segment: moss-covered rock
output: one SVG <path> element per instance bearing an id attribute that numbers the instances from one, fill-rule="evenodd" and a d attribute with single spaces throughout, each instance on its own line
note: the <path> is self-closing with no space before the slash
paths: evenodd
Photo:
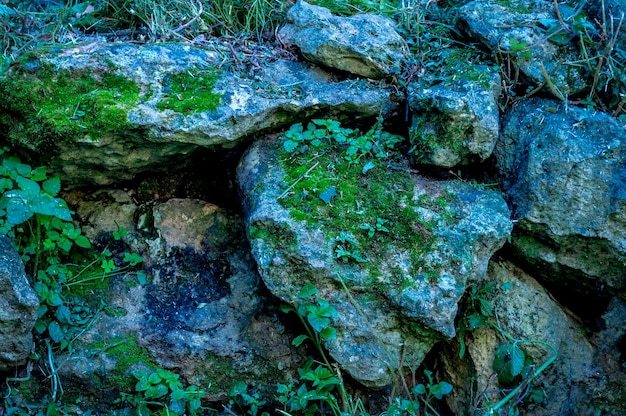
<path id="1" fill-rule="evenodd" d="M 299 304 L 298 292 L 308 283 L 319 289 L 318 295 L 334 306 L 339 315 L 331 324 L 337 329 L 337 339 L 325 343 L 330 353 L 355 379 L 368 386 L 382 386 L 390 383 L 403 355 L 411 356 L 412 364 L 418 365 L 436 341 L 453 336 L 457 304 L 468 283 L 478 281 L 484 276 L 490 255 L 500 247 L 511 230 L 508 210 L 500 194 L 457 181 L 436 181 L 412 174 L 401 159 L 375 160 L 376 167 L 365 169 L 365 161 L 353 163 L 347 160 L 345 150 L 332 147 L 310 148 L 303 157 L 287 153 L 280 141 L 268 139 L 254 143 L 243 158 L 238 171 L 238 180 L 242 191 L 248 234 L 259 270 L 268 288 L 287 303 Z"/>
<path id="2" fill-rule="evenodd" d="M 13 145 L 26 147 L 47 158 L 46 164 L 62 176 L 64 185 L 105 184 L 131 179 L 142 171 L 166 172 L 185 165 L 191 152 L 199 148 L 233 147 L 248 137 L 259 132 L 278 128 L 299 117 L 306 117 L 321 111 L 339 111 L 363 117 L 386 113 L 392 105 L 389 91 L 371 88 L 367 82 L 335 81 L 327 74 L 303 64 L 281 61 L 268 63 L 263 73 L 242 75 L 225 72 L 219 66 L 224 60 L 220 51 L 181 44 L 144 45 L 91 43 L 68 47 L 45 48 L 25 55 L 0 77 L 0 92 L 4 98 L 0 104 L 0 129 Z"/>

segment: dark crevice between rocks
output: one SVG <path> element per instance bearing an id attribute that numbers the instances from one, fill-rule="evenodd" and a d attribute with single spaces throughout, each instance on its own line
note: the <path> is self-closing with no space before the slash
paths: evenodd
<path id="1" fill-rule="evenodd" d="M 136 200 L 140 203 L 156 201 L 164 201 L 174 198 L 193 198 L 212 203 L 222 208 L 237 212 L 242 211 L 236 188 L 236 169 L 240 158 L 245 150 L 244 145 L 233 149 L 212 149 L 200 148 L 189 155 L 188 162 L 184 168 L 165 173 L 147 174 L 139 176 L 130 186 L 136 189 Z"/>

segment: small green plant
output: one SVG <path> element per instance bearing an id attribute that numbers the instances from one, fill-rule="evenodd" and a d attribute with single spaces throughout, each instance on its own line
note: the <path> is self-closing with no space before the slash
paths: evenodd
<path id="1" fill-rule="evenodd" d="M 361 263 L 365 263 L 369 260 L 363 258 L 358 249 L 359 243 L 354 236 L 349 233 L 342 231 L 336 239 L 337 244 L 335 248 L 335 258 L 342 261 L 344 263 L 352 262 Z"/>
<path id="2" fill-rule="evenodd" d="M 245 414 L 251 416 L 269 416 L 270 414 L 266 411 L 261 411 L 262 408 L 267 405 L 267 401 L 261 398 L 261 395 L 257 392 L 250 392 L 247 383 L 238 380 L 232 387 L 229 393 L 230 398 L 228 406 L 228 410 L 235 408 L 241 413 L 238 414 Z"/>
<path id="3" fill-rule="evenodd" d="M 306 333 L 295 338 L 291 343 L 295 346 L 299 346 L 306 341 L 312 342 L 315 348 L 322 358 L 321 363 L 309 359 L 303 368 L 299 368 L 300 383 L 279 384 L 277 390 L 279 395 L 278 399 L 284 406 L 282 413 L 293 412 L 306 415 L 316 415 L 325 410 L 335 415 L 356 414 L 366 414 L 360 401 L 349 396 L 345 389 L 340 370 L 332 364 L 326 355 L 323 345 L 323 340 L 331 340 L 336 338 L 336 331 L 331 325 L 332 319 L 336 318 L 337 310 L 322 298 L 313 298 L 320 291 L 308 282 L 297 295 L 300 304 L 296 308 L 286 305 L 281 308 L 285 312 L 296 312 L 306 329 Z"/>
<path id="4" fill-rule="evenodd" d="M 391 231 L 384 225 L 390 221 L 381 218 L 377 218 L 374 226 L 368 223 L 363 224 L 360 228 L 366 230 L 367 232 L 368 237 L 373 238 L 376 232 L 381 232 L 388 233 Z"/>
<path id="5" fill-rule="evenodd" d="M 186 414 L 195 415 L 204 410 L 201 403 L 201 398 L 205 395 L 204 390 L 192 385 L 184 388 L 179 375 L 165 369 L 159 368 L 154 371 L 138 370 L 131 372 L 137 380 L 134 393 L 121 393 L 121 397 L 115 402 L 127 404 L 135 408 L 140 415 L 182 415 Z"/>
<path id="6" fill-rule="evenodd" d="M 35 279 L 33 286 L 41 301 L 35 330 L 38 335 L 49 338 L 62 349 L 71 349 L 73 341 L 82 328 L 93 318 L 94 312 L 91 303 L 73 293 L 73 289 L 100 281 L 117 273 L 128 272 L 144 260 L 137 253 L 125 253 L 124 261 L 126 265 L 117 267 L 111 257 L 111 251 L 105 250 L 99 255 L 92 254 L 90 242 L 72 222 L 72 212 L 63 199 L 58 196 L 61 189 L 60 177 L 48 177 L 46 167 L 32 168 L 15 157 L 5 156 L 7 149 L 0 149 L 0 193 L 0 233 L 12 239 L 25 265 L 26 272 Z M 138 280 L 145 280 L 145 274 L 138 272 Z"/>
<path id="7" fill-rule="evenodd" d="M 491 327 L 500 335 L 502 342 L 494 353 L 493 369 L 498 378 L 498 382 L 504 389 L 504 396 L 494 404 L 490 400 L 484 393 L 484 399 L 487 409 L 484 415 L 499 414 L 498 412 L 507 408 L 511 411 L 515 412 L 518 403 L 530 392 L 536 391 L 532 388 L 532 381 L 547 369 L 558 357 L 558 353 L 554 346 L 546 342 L 538 340 L 522 340 L 514 338 L 506 332 L 497 324 L 489 296 L 497 288 L 492 283 L 478 287 L 472 287 L 469 294 L 469 301 L 468 306 L 457 331 L 460 344 L 459 355 L 462 359 L 466 351 L 465 337 L 467 333 L 483 327 Z M 520 346 L 524 344 L 532 344 L 544 346 L 553 354 L 540 365 L 536 365 L 526 351 Z M 499 289 L 506 290 L 511 284 L 504 284 Z M 536 399 L 540 396 L 534 394 L 530 396 Z"/>
<path id="8" fill-rule="evenodd" d="M 396 398 L 385 413 L 386 416 L 422 415 L 426 416 L 435 415 L 439 415 L 432 403 L 434 399 L 441 400 L 446 395 L 452 392 L 453 387 L 450 383 L 443 381 L 435 383 L 433 377 L 432 372 L 428 370 L 424 370 L 424 374 L 428 381 L 426 385 L 419 383 L 411 389 L 412 398 Z M 423 412 L 420 411 L 423 404 Z"/>

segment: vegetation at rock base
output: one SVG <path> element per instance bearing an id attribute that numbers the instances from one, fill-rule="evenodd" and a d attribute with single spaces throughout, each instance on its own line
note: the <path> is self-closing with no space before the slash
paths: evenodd
<path id="1" fill-rule="evenodd" d="M 489 386 L 485 386 L 485 390 L 476 392 L 476 399 L 472 411 L 485 415 L 500 414 L 505 411 L 509 414 L 514 414 L 519 411 L 518 406 L 525 398 L 537 403 L 544 400 L 543 391 L 533 385 L 533 381 L 548 369 L 558 357 L 558 352 L 553 345 L 539 340 L 525 340 L 515 339 L 500 327 L 494 314 L 489 295 L 497 290 L 506 291 L 510 283 L 497 288 L 492 284 L 472 287 L 469 292 L 468 304 L 458 325 L 459 358 L 463 358 L 466 353 L 466 337 L 470 332 L 486 327 L 494 329 L 502 342 L 494 353 L 493 366 L 493 376 L 497 376 L 497 381 L 502 390 L 498 391 L 488 391 Z M 542 364 L 535 363 L 523 347 L 531 344 L 541 346 L 549 355 Z"/>
<path id="2" fill-rule="evenodd" d="M 26 271 L 41 302 L 35 327 L 36 344 L 32 359 L 45 361 L 50 371 L 52 402 L 62 393 L 62 386 L 54 364 L 54 353 L 61 351 L 73 352 L 74 344 L 91 324 L 98 313 L 119 313 L 104 302 L 104 297 L 94 297 L 96 287 L 105 288 L 115 275 L 132 273 L 143 260 L 137 253 L 125 252 L 122 260 L 116 260 L 106 247 L 100 254 L 94 250 L 90 242 L 72 222 L 72 213 L 63 199 L 59 197 L 61 185 L 59 177 L 48 177 L 46 167 L 33 168 L 7 153 L 9 149 L 3 148 L 0 153 L 0 233 L 11 238 L 25 265 Z M 138 270 L 135 275 L 139 282 L 145 282 L 145 274 Z M 27 378 L 13 380 L 22 382 L 30 380 L 30 370 Z M 120 239 L 125 230 L 119 230 L 116 238 Z"/>

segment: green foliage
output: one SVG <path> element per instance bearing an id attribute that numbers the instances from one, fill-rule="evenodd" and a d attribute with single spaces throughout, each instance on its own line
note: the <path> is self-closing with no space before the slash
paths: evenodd
<path id="1" fill-rule="evenodd" d="M 424 265 L 421 255 L 432 243 L 431 224 L 421 221 L 416 214 L 413 198 L 414 184 L 408 171 L 403 165 L 407 162 L 396 149 L 402 138 L 382 130 L 380 121 L 365 133 L 342 126 L 337 120 L 322 120 L 314 119 L 305 126 L 295 123 L 282 137 L 283 154 L 280 161 L 286 173 L 284 192 L 279 197 L 279 201 L 284 207 L 289 208 L 294 218 L 324 226 L 334 245 L 335 258 L 342 264 L 355 264 L 363 266 L 385 254 L 385 246 L 391 242 L 405 249 L 412 259 L 411 267 L 417 276 L 420 269 L 425 277 L 429 271 Z M 437 212 L 446 211 L 447 207 L 427 201 L 419 201 Z M 389 167 L 395 168 L 390 181 Z M 407 233 L 406 230 L 417 228 L 418 232 Z"/>
<path id="2" fill-rule="evenodd" d="M 237 381 L 230 390 L 229 394 L 230 398 L 228 407 L 231 409 L 236 408 L 240 413 L 238 414 L 244 414 L 252 416 L 268 416 L 271 414 L 266 411 L 260 411 L 267 404 L 266 400 L 262 399 L 258 392 L 249 392 L 248 386 L 245 382 Z"/>
<path id="3" fill-rule="evenodd" d="M 121 397 L 115 402 L 128 404 L 137 410 L 140 415 L 182 415 L 186 414 L 191 415 L 199 414 L 203 409 L 201 399 L 204 395 L 204 390 L 192 385 L 184 388 L 179 375 L 161 368 L 152 371 L 138 370 L 131 372 L 137 380 L 134 393 L 121 393 Z"/>
<path id="4" fill-rule="evenodd" d="M 397 398 L 393 401 L 385 414 L 387 416 L 422 415 L 426 416 L 439 415 L 432 405 L 433 399 L 441 400 L 446 395 L 452 392 L 453 388 L 451 384 L 444 381 L 435 383 L 433 377 L 432 372 L 428 370 L 424 370 L 424 374 L 427 378 L 427 384 L 418 384 L 411 389 L 412 398 Z M 423 408 L 423 412 L 419 411 Z"/>
<path id="5" fill-rule="evenodd" d="M 126 253 L 126 266 L 119 267 L 115 265 L 108 250 L 98 255 L 89 252 L 91 243 L 72 222 L 72 213 L 63 199 L 58 196 L 62 186 L 59 177 L 48 177 L 46 167 L 32 168 L 15 157 L 5 156 L 7 149 L 0 149 L 0 234 L 6 235 L 12 239 L 26 267 L 26 272 L 36 279 L 33 286 L 41 301 L 35 330 L 40 336 L 49 338 L 62 349 L 70 349 L 75 336 L 93 318 L 94 310 L 89 301 L 72 292 L 72 288 L 103 280 L 115 273 L 127 272 L 142 262 L 142 258 L 136 254 Z M 69 259 L 73 259 L 73 265 L 67 264 Z M 97 265 L 102 265 L 99 272 Z"/>

